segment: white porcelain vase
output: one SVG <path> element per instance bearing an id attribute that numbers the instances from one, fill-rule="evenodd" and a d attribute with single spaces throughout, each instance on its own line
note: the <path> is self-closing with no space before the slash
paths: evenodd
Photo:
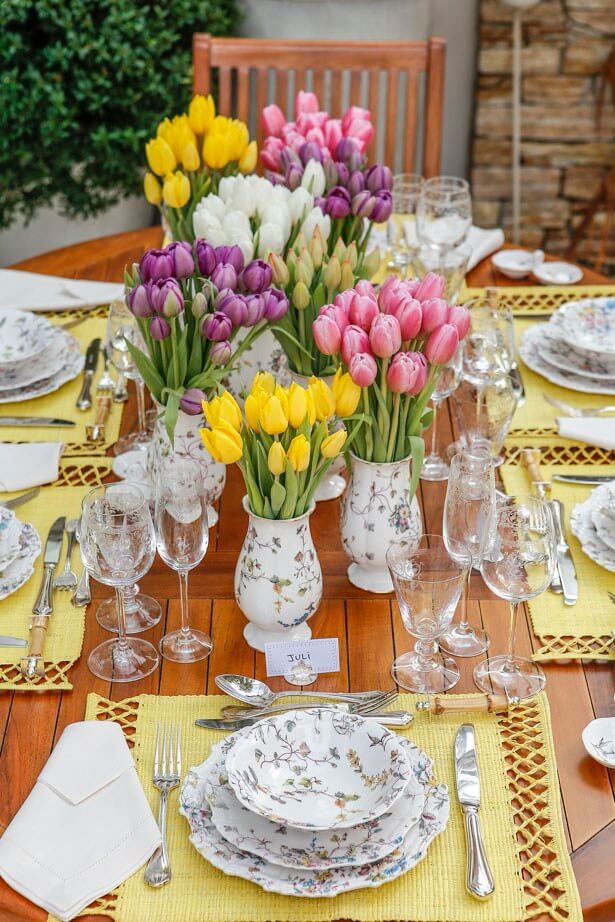
<path id="1" fill-rule="evenodd" d="M 226 480 L 226 465 L 215 461 L 205 448 L 199 430 L 205 426 L 204 415 L 190 415 L 180 409 L 174 434 L 174 444 L 171 445 L 163 418 L 158 418 L 155 424 L 153 436 L 148 451 L 148 474 L 153 483 L 157 476 L 161 461 L 173 454 L 177 456 L 190 458 L 197 461 L 201 467 L 208 508 L 208 519 L 210 528 L 218 521 L 218 514 L 214 507 L 224 488 Z"/>
<path id="2" fill-rule="evenodd" d="M 287 520 L 264 518 L 251 513 L 248 498 L 244 496 L 243 505 L 249 517 L 248 529 L 236 564 L 234 582 L 235 599 L 249 623 L 244 628 L 244 637 L 250 646 L 262 652 L 266 643 L 285 641 L 301 641 L 310 639 L 311 631 L 306 622 L 316 611 L 321 601 L 323 584 L 321 567 L 310 531 L 310 518 L 314 505 L 302 516 Z"/>
<path id="3" fill-rule="evenodd" d="M 272 373 L 281 385 L 289 384 L 289 372 L 285 354 L 271 331 L 265 329 L 241 356 L 236 367 L 226 378 L 225 382 L 238 400 L 249 392 L 254 378 L 257 373 L 263 371 Z M 237 338 L 233 341 L 233 348 L 237 347 L 249 331 L 238 330 Z"/>
<path id="4" fill-rule="evenodd" d="M 342 501 L 341 520 L 341 536 L 344 549 L 352 561 L 348 568 L 348 577 L 351 583 L 359 588 L 376 593 L 386 593 L 394 590 L 386 562 L 386 552 L 392 544 L 415 543 L 422 535 L 422 522 L 420 510 L 416 497 L 411 495 L 411 459 L 385 463 L 363 461 L 351 454 L 351 477 Z"/>
<path id="5" fill-rule="evenodd" d="M 346 487 L 346 481 L 342 474 L 345 469 L 344 455 L 340 455 L 331 464 L 325 476 L 318 486 L 314 495 L 314 500 L 317 502 L 325 501 L 338 498 L 342 495 Z M 309 380 L 309 376 L 301 375 L 289 369 L 288 373 L 291 380 L 304 388 L 308 387 Z M 321 376 L 322 380 L 330 386 L 333 380 L 333 376 Z"/>

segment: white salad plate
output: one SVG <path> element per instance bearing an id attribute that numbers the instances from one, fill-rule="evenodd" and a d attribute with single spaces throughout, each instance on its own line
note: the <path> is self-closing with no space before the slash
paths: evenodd
<path id="1" fill-rule="evenodd" d="M 604 484 L 594 489 L 586 501 L 575 506 L 572 511 L 570 521 L 572 531 L 579 541 L 585 554 L 600 566 L 615 573 L 615 550 L 602 540 L 598 533 L 593 519 L 594 511 L 602 506 L 604 501 L 604 486 L 609 488 L 610 484 Z"/>
<path id="2" fill-rule="evenodd" d="M 587 378 L 603 381 L 609 386 L 615 387 L 615 360 L 575 348 L 561 338 L 557 325 L 552 323 L 538 325 L 544 336 L 538 346 L 538 351 L 543 359 L 558 368 Z"/>
<path id="3" fill-rule="evenodd" d="M 519 348 L 519 353 L 526 366 L 546 379 L 562 387 L 572 390 L 587 393 L 594 393 L 615 396 L 615 384 L 610 386 L 603 382 L 584 377 L 573 372 L 552 365 L 543 358 L 540 352 L 540 348 L 543 338 L 542 325 L 538 324 L 527 329 L 523 332 Z"/>
<path id="4" fill-rule="evenodd" d="M 536 264 L 540 264 L 544 260 L 544 255 L 541 250 L 535 252 L 522 249 L 506 249 L 499 251 L 491 256 L 491 262 L 497 270 L 507 277 L 516 280 L 520 280 L 528 276 Z"/>
<path id="5" fill-rule="evenodd" d="M 52 333 L 53 327 L 45 318 L 28 312 L 8 308 L 0 312 L 0 374 L 5 374 L 10 368 L 37 356 L 44 350 Z"/>
<path id="6" fill-rule="evenodd" d="M 582 740 L 585 748 L 590 756 L 603 765 L 615 769 L 615 718 L 611 717 L 593 719 L 582 731 Z"/>
<path id="7" fill-rule="evenodd" d="M 557 317 L 557 325 L 566 341 L 576 347 L 607 356 L 615 357 L 615 297 L 597 297 L 568 302 L 560 307 L 556 313 Z"/>
<path id="8" fill-rule="evenodd" d="M 48 377 L 21 387 L 0 390 L 0 404 L 31 400 L 54 392 L 68 382 L 74 379 L 82 371 L 84 364 L 84 357 L 81 353 L 79 342 L 69 334 L 65 333 L 66 338 L 66 344 L 64 348 L 64 362 L 60 370 Z"/>
<path id="9" fill-rule="evenodd" d="M 373 720 L 325 708 L 312 708 L 301 711 L 292 711 L 260 721 L 241 737 L 228 755 L 226 764 L 229 782 L 238 800 L 250 810 L 276 822 L 307 830 L 344 828 L 373 820 L 389 810 L 403 792 L 411 773 L 410 762 L 397 736 Z"/>
<path id="10" fill-rule="evenodd" d="M 541 283 L 547 285 L 570 285 L 575 284 L 581 281 L 583 277 L 583 271 L 575 265 L 570 263 L 559 261 L 548 261 L 540 264 L 532 269 L 532 276 Z"/>
<path id="11" fill-rule="evenodd" d="M 211 811 L 211 819 L 220 834 L 239 850 L 252 853 L 274 864 L 294 868 L 325 870 L 333 867 L 358 866 L 380 860 L 400 845 L 412 826 L 420 819 L 425 803 L 425 794 L 432 772 L 432 761 L 410 741 L 399 737 L 411 764 L 411 776 L 407 783 L 402 796 L 390 811 L 372 821 L 343 829 L 317 830 L 304 830 L 278 824 L 250 811 L 237 800 L 228 782 L 226 759 L 229 752 L 246 731 L 242 730 L 215 746 L 208 761 L 190 771 L 204 784 L 203 790 Z"/>
<path id="12" fill-rule="evenodd" d="M 6 598 L 24 585 L 34 572 L 34 564 L 41 551 L 41 544 L 39 536 L 34 527 L 26 523 L 21 523 L 21 529 L 19 540 L 19 550 L 17 555 L 13 560 L 0 574 L 0 600 Z"/>
<path id="13" fill-rule="evenodd" d="M 45 350 L 34 360 L 21 363 L 0 374 L 0 392 L 11 389 L 24 387 L 50 377 L 61 370 L 66 360 L 66 349 L 74 339 L 68 332 L 57 327 L 53 329 Z"/>

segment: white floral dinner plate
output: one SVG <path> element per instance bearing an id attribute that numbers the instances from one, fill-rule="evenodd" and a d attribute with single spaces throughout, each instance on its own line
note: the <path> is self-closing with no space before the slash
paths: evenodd
<path id="1" fill-rule="evenodd" d="M 610 768 L 615 768 L 615 718 L 611 717 L 593 719 L 582 731 L 582 740 L 585 748 L 589 755 L 600 763 Z"/>
<path id="2" fill-rule="evenodd" d="M 29 312 L 8 308 L 0 312 L 0 374 L 17 364 L 38 356 L 46 346 L 52 331 L 52 326 L 45 318 Z"/>
<path id="3" fill-rule="evenodd" d="M 66 346 L 64 363 L 59 371 L 49 377 L 21 387 L 9 389 L 0 390 L 0 404 L 31 400 L 56 391 L 66 383 L 74 378 L 82 371 L 84 364 L 84 357 L 81 353 L 78 341 L 71 336 Z"/>
<path id="4" fill-rule="evenodd" d="M 204 783 L 204 792 L 211 810 L 212 821 L 223 838 L 240 850 L 254 854 L 274 864 L 294 868 L 308 868 L 321 870 L 344 866 L 357 866 L 380 860 L 400 845 L 412 826 L 418 821 L 424 808 L 425 794 L 432 771 L 432 761 L 410 741 L 402 737 L 398 738 L 410 759 L 412 773 L 402 796 L 391 811 L 369 822 L 340 830 L 302 830 L 275 823 L 249 810 L 237 800 L 229 783 L 226 768 L 226 757 L 241 735 L 246 735 L 244 729 L 213 748 L 210 758 L 202 765 L 190 770 Z"/>
<path id="5" fill-rule="evenodd" d="M 566 341 L 575 346 L 601 354 L 615 357 L 615 297 L 597 297 L 568 302 L 562 305 L 557 311 L 558 325 Z"/>
<path id="6" fill-rule="evenodd" d="M 3 506 L 0 509 L 0 573 L 13 561 L 18 554 L 20 550 L 19 540 L 21 532 L 21 522 L 18 520 L 13 511 Z"/>
<path id="7" fill-rule="evenodd" d="M 228 755 L 226 764 L 229 782 L 238 800 L 249 809 L 276 822 L 308 830 L 343 828 L 372 820 L 389 810 L 403 792 L 411 773 L 410 763 L 397 736 L 373 720 L 325 708 L 309 708 L 261 720 L 239 739 Z"/>
<path id="8" fill-rule="evenodd" d="M 600 356 L 595 353 L 589 353 L 575 348 L 563 340 L 558 332 L 558 328 L 550 323 L 537 325 L 545 336 L 538 344 L 539 353 L 543 359 L 556 367 L 584 377 L 605 381 L 610 387 L 615 387 L 615 360 Z"/>
<path id="9" fill-rule="evenodd" d="M 19 552 L 15 558 L 0 575 L 0 600 L 6 598 L 24 585 L 34 572 L 34 564 L 41 551 L 41 544 L 39 536 L 34 527 L 26 523 L 21 523 L 21 533 L 19 539 Z"/>
<path id="10" fill-rule="evenodd" d="M 356 889 L 375 888 L 393 880 L 410 870 L 424 858 L 431 842 L 446 827 L 450 810 L 450 800 L 446 785 L 433 786 L 427 790 L 424 808 L 419 820 L 410 830 L 399 846 L 381 860 L 358 867 L 339 867 L 322 870 L 290 868 L 274 864 L 261 857 L 242 851 L 234 846 L 223 837 L 212 822 L 210 808 L 205 795 L 203 780 L 191 769 L 180 792 L 180 813 L 187 818 L 191 831 L 190 842 L 206 860 L 229 876 L 236 876 L 257 884 L 266 891 L 293 896 L 318 898 L 325 897 L 330 898 Z"/>
<path id="11" fill-rule="evenodd" d="M 575 506 L 572 511 L 570 521 L 572 531 L 579 541 L 585 554 L 602 567 L 615 573 L 615 550 L 603 541 L 598 534 L 593 521 L 593 510 L 603 501 L 600 492 L 605 484 L 595 489 L 586 501 Z"/>
<path id="12" fill-rule="evenodd" d="M 541 325 L 528 328 L 523 332 L 519 349 L 519 354 L 527 367 L 548 380 L 562 387 L 585 393 L 594 393 L 615 396 L 615 385 L 611 386 L 606 385 L 602 382 L 578 375 L 570 371 L 555 367 L 543 359 L 540 353 L 540 346 L 543 335 L 541 329 Z"/>
<path id="13" fill-rule="evenodd" d="M 66 350 L 74 339 L 69 332 L 56 327 L 52 331 L 50 338 L 44 350 L 35 360 L 21 363 L 0 374 L 0 392 L 10 389 L 21 388 L 50 377 L 60 371 L 65 364 L 66 356 Z"/>
<path id="14" fill-rule="evenodd" d="M 591 520 L 598 536 L 608 547 L 615 551 L 615 491 L 612 484 L 603 484 L 593 491 L 593 501 L 590 508 Z"/>

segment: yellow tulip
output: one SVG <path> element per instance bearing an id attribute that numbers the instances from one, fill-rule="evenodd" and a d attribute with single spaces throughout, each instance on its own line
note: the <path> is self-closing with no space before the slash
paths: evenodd
<path id="1" fill-rule="evenodd" d="M 227 135 L 211 131 L 206 137 L 203 144 L 202 153 L 205 164 L 211 169 L 222 169 L 227 166 L 231 159 L 230 152 L 230 144 Z"/>
<path id="2" fill-rule="evenodd" d="M 258 432 L 260 423 L 260 404 L 257 395 L 250 393 L 246 399 L 244 405 L 245 416 L 249 426 L 253 431 Z"/>
<path id="3" fill-rule="evenodd" d="M 314 398 L 316 417 L 319 421 L 327 420 L 335 413 L 336 403 L 335 397 L 331 389 L 324 381 L 313 376 L 310 380 L 309 384 L 309 388 L 312 392 Z"/>
<path id="4" fill-rule="evenodd" d="M 191 129 L 198 135 L 205 134 L 209 129 L 215 117 L 215 104 L 213 98 L 210 93 L 207 97 L 198 94 L 193 97 L 190 103 L 188 111 L 188 118 Z"/>
<path id="5" fill-rule="evenodd" d="M 313 392 L 309 387 L 306 391 L 306 398 L 308 421 L 311 428 L 316 420 L 316 406 Z"/>
<path id="6" fill-rule="evenodd" d="M 306 416 L 307 412 L 307 404 L 306 391 L 294 381 L 290 386 L 288 393 L 289 421 L 294 428 L 298 428 L 302 423 Z"/>
<path id="7" fill-rule="evenodd" d="M 339 288 L 341 280 L 341 262 L 335 254 L 330 257 L 323 273 L 323 281 L 326 288 L 335 289 Z"/>
<path id="8" fill-rule="evenodd" d="M 288 428 L 288 418 L 284 411 L 282 404 L 278 396 L 268 396 L 267 400 L 260 409 L 259 418 L 261 428 L 270 435 L 278 435 L 283 433 Z"/>
<path id="9" fill-rule="evenodd" d="M 248 144 L 243 154 L 239 160 L 238 166 L 240 171 L 244 174 L 252 173 L 256 167 L 258 156 L 258 151 L 257 142 L 254 140 Z"/>
<path id="10" fill-rule="evenodd" d="M 165 176 L 173 171 L 177 164 L 176 158 L 169 144 L 161 137 L 157 137 L 147 142 L 145 149 L 148 163 L 152 171 L 159 176 Z"/>
<path id="11" fill-rule="evenodd" d="M 279 441 L 274 441 L 271 446 L 268 453 L 268 467 L 271 473 L 275 476 L 279 476 L 284 472 L 286 463 L 286 453 L 282 445 Z"/>
<path id="12" fill-rule="evenodd" d="M 144 190 L 145 196 L 148 202 L 153 205 L 159 205 L 162 199 L 162 188 L 156 176 L 151 172 L 146 172 L 144 179 Z"/>
<path id="13" fill-rule="evenodd" d="M 229 424 L 239 433 L 242 425 L 242 416 L 240 408 L 232 394 L 228 391 L 224 391 L 223 396 L 217 396 L 208 402 L 203 400 L 203 410 L 206 418 L 212 429 L 220 425 L 221 421 L 225 421 Z"/>
<path id="14" fill-rule="evenodd" d="M 344 291 L 350 288 L 354 287 L 355 279 L 354 271 L 349 260 L 345 259 L 341 265 L 341 275 L 339 289 Z"/>
<path id="15" fill-rule="evenodd" d="M 222 420 L 219 426 L 213 429 L 201 429 L 201 435 L 205 447 L 216 461 L 226 464 L 236 463 L 243 455 L 243 441 L 241 435 L 226 421 Z"/>
<path id="16" fill-rule="evenodd" d="M 186 171 L 191 172 L 198 170 L 200 163 L 199 153 L 197 147 L 193 142 L 189 142 L 183 149 L 181 159 L 182 165 Z"/>
<path id="17" fill-rule="evenodd" d="M 298 310 L 304 310 L 309 306 L 310 300 L 310 292 L 306 285 L 303 281 L 297 281 L 293 289 L 291 300 L 294 306 Z"/>
<path id="18" fill-rule="evenodd" d="M 287 389 L 278 384 L 277 383 L 273 394 L 278 398 L 282 407 L 283 412 L 287 419 L 289 419 L 289 404 L 288 393 Z"/>
<path id="19" fill-rule="evenodd" d="M 189 201 L 191 192 L 190 182 L 187 176 L 180 171 L 166 175 L 162 191 L 164 202 L 169 206 L 175 208 L 181 208 Z"/>
<path id="20" fill-rule="evenodd" d="M 190 126 L 188 116 L 184 114 L 176 116 L 172 119 L 166 118 L 158 125 L 157 132 L 157 136 L 164 139 L 170 146 L 177 161 L 180 162 L 183 149 L 189 143 L 194 143 L 196 146 L 196 137 Z"/>
<path id="21" fill-rule="evenodd" d="M 247 150 L 249 139 L 249 133 L 246 124 L 239 120 L 232 120 L 231 124 L 229 128 L 228 135 L 230 145 L 229 150 L 231 160 L 235 161 L 239 161 Z"/>
<path id="22" fill-rule="evenodd" d="M 334 432 L 325 438 L 321 445 L 321 453 L 324 458 L 331 459 L 337 457 L 340 453 L 343 446 L 346 440 L 347 434 L 345 429 L 339 429 Z"/>
<path id="23" fill-rule="evenodd" d="M 287 266 L 282 257 L 270 251 L 267 254 L 267 260 L 272 270 L 272 280 L 274 285 L 279 288 L 285 289 L 289 281 L 289 272 Z"/>
<path id="24" fill-rule="evenodd" d="M 289 460 L 295 472 L 301 472 L 307 469 L 310 458 L 310 444 L 303 434 L 294 437 L 289 446 L 287 454 Z"/>
<path id="25" fill-rule="evenodd" d="M 251 393 L 253 393 L 259 389 L 263 390 L 270 395 L 274 393 L 276 386 L 276 382 L 274 376 L 268 372 L 258 372 L 254 377 L 251 388 Z"/>
<path id="26" fill-rule="evenodd" d="M 320 225 L 316 225 L 309 246 L 310 253 L 314 267 L 317 271 L 321 267 L 324 255 L 327 251 L 327 245 L 322 232 Z"/>
<path id="27" fill-rule="evenodd" d="M 342 418 L 350 416 L 354 413 L 361 397 L 361 388 L 353 382 L 349 373 L 343 373 L 339 367 L 332 382 L 332 390 L 335 397 L 336 405 L 336 414 Z"/>

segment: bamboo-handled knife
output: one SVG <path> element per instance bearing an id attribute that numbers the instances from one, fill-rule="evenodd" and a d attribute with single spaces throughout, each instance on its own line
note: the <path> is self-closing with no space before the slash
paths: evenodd
<path id="1" fill-rule="evenodd" d="M 53 611 L 53 580 L 56 568 L 61 554 L 65 524 L 65 516 L 55 520 L 50 529 L 45 546 L 43 575 L 38 595 L 33 607 L 33 616 L 30 622 L 30 648 L 27 656 L 21 660 L 21 671 L 24 676 L 31 679 L 37 676 L 42 677 L 44 673 L 43 653 L 48 621 Z"/>
<path id="2" fill-rule="evenodd" d="M 475 732 L 473 724 L 464 724 L 459 727 L 456 736 L 454 750 L 457 796 L 463 812 L 467 851 L 466 872 L 466 888 L 471 895 L 478 899 L 484 899 L 490 896 L 496 889 L 483 842 L 479 816 L 481 800 L 480 778 L 476 750 Z"/>

